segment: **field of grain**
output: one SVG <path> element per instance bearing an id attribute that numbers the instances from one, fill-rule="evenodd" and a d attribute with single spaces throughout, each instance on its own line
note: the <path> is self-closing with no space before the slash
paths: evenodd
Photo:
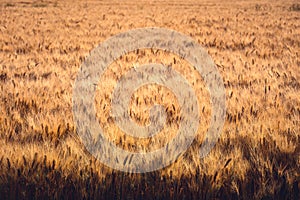
<path id="1" fill-rule="evenodd" d="M 0 0 L 0 199 L 43 199 L 47 198 L 66 199 L 299 199 L 300 180 L 300 4 L 296 0 L 276 1 L 239 1 L 235 0 L 223 1 L 212 0 L 200 1 L 193 0 L 149 1 L 114 1 L 80 0 L 66 1 Z M 164 145 L 175 135 L 178 124 L 179 106 L 173 93 L 166 88 L 153 85 L 142 87 L 133 96 L 130 110 L 132 118 L 139 124 L 144 125 L 150 122 L 147 110 L 155 103 L 165 105 L 167 113 L 167 123 L 163 131 L 154 138 L 136 140 L 123 134 L 110 118 L 110 100 L 113 89 L 121 75 L 133 67 L 137 67 L 144 63 L 155 62 L 170 66 L 179 71 L 193 86 L 198 98 L 201 121 L 196 138 L 190 148 L 171 165 L 161 170 L 142 174 L 126 173 L 114 170 L 99 162 L 86 152 L 77 135 L 72 112 L 72 92 L 77 73 L 86 56 L 103 41 L 116 34 L 136 28 L 159 27 L 175 30 L 191 37 L 206 49 L 214 61 L 223 79 L 226 92 L 226 120 L 220 139 L 207 157 L 200 159 L 198 150 L 210 122 L 211 106 L 209 100 L 209 94 L 201 77 L 185 60 L 173 54 L 161 50 L 149 49 L 129 53 L 112 64 L 99 81 L 95 102 L 98 118 L 107 138 L 118 146 L 131 151 L 151 151 Z"/>

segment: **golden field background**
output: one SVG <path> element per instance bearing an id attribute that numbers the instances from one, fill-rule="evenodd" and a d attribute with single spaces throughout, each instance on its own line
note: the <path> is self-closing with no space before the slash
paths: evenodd
<path id="1" fill-rule="evenodd" d="M 192 0 L 178 1 L 6 1 L 0 0 L 0 7 L 0 113 L 0 199 L 15 198 L 74 198 L 121 199 L 126 198 L 147 199 L 298 199 L 300 186 L 300 99 L 300 4 L 295 1 L 198 1 Z M 198 97 L 201 120 L 197 138 L 187 152 L 172 165 L 159 171 L 143 174 L 131 174 L 115 171 L 96 161 L 85 151 L 76 135 L 72 113 L 72 90 L 76 76 L 81 64 L 92 49 L 98 46 L 101 42 L 118 33 L 141 27 L 161 27 L 175 30 L 191 37 L 206 49 L 214 61 L 223 79 L 226 91 L 226 103 L 227 107 L 226 120 L 221 137 L 216 145 L 206 158 L 199 159 L 198 150 L 208 126 L 211 111 L 208 92 L 199 74 L 181 58 L 167 52 L 152 49 L 129 53 L 112 64 L 99 81 L 95 102 L 99 121 L 110 141 L 123 148 L 133 151 L 148 151 L 158 148 L 175 136 L 178 125 L 178 104 L 172 93 L 165 88 L 153 86 L 143 87 L 134 94 L 131 107 L 132 116 L 140 125 L 149 123 L 148 113 L 142 111 L 156 103 L 161 103 L 166 106 L 168 121 L 164 130 L 153 139 L 147 140 L 135 140 L 122 133 L 109 117 L 111 95 L 118 78 L 132 67 L 151 62 L 163 63 L 179 71 L 193 86 Z"/>

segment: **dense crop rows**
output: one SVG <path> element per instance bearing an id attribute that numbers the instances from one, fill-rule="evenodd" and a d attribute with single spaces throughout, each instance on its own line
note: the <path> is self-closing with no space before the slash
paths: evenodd
<path id="1" fill-rule="evenodd" d="M 213 0 L 202 2 L 193 0 L 159 1 L 127 1 L 120 3 L 116 1 L 2 1 L 0 3 L 0 182 L 0 199 L 17 198 L 81 198 L 120 199 L 124 198 L 151 199 L 299 199 L 300 179 L 300 58 L 300 7 L 298 1 L 217 1 Z M 118 78 L 132 67 L 137 67 L 142 64 L 155 61 L 172 67 L 180 72 L 193 85 L 200 103 L 201 125 L 198 130 L 198 136 L 186 153 L 179 157 L 177 161 L 167 168 L 154 172 L 143 174 L 131 174 L 115 171 L 98 162 L 86 152 L 76 134 L 72 113 L 72 87 L 81 64 L 90 51 L 103 41 L 113 35 L 135 28 L 156 26 L 172 29 L 191 37 L 205 48 L 210 54 L 222 76 L 226 91 L 226 120 L 221 137 L 215 147 L 205 159 L 199 159 L 198 150 L 210 120 L 211 108 L 209 101 L 209 94 L 199 74 L 180 57 L 160 50 L 150 49 L 131 53 L 121 58 L 111 65 L 99 82 L 95 102 L 98 118 L 109 140 L 120 147 L 133 151 L 141 150 L 147 151 L 159 148 L 175 135 L 178 127 L 179 107 L 174 95 L 167 88 L 153 86 L 143 87 L 135 93 L 132 99 L 131 116 L 138 124 L 147 124 L 149 120 L 148 113 L 142 111 L 157 102 L 165 105 L 168 117 L 165 129 L 152 140 L 135 140 L 124 135 L 109 118 L 110 100 L 113 88 Z"/>

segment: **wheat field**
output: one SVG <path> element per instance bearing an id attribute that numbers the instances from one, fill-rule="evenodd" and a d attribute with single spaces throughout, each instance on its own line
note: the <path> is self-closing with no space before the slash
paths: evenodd
<path id="1" fill-rule="evenodd" d="M 194 0 L 148 1 L 112 1 L 82 0 L 64 1 L 0 0 L 0 7 L 0 199 L 182 199 L 299 199 L 300 177 L 300 5 L 296 0 L 276 1 L 239 1 L 235 0 L 223 1 L 214 0 L 198 1 Z M 181 57 L 159 49 L 148 49 L 132 52 L 120 58 L 113 63 L 99 80 L 95 100 L 97 117 L 106 137 L 118 147 L 131 151 L 152 151 L 165 145 L 176 133 L 180 108 L 175 96 L 168 88 L 152 85 L 142 87 L 133 94 L 129 114 L 135 122 L 141 125 L 149 125 L 149 108 L 154 104 L 164 104 L 167 115 L 167 122 L 163 130 L 151 139 L 136 139 L 125 134 L 116 125 L 110 116 L 112 92 L 121 76 L 132 68 L 151 62 L 160 63 L 176 69 L 192 85 L 198 99 L 201 119 L 196 138 L 186 152 L 179 157 L 173 164 L 160 170 L 142 174 L 126 173 L 111 169 L 93 158 L 85 149 L 77 135 L 72 112 L 72 95 L 74 82 L 81 65 L 92 50 L 109 37 L 132 29 L 145 27 L 159 27 L 171 29 L 189 36 L 205 48 L 215 63 L 223 79 L 226 95 L 226 119 L 221 136 L 209 155 L 200 160 L 198 151 L 210 123 L 211 107 L 208 92 L 200 74 Z"/>

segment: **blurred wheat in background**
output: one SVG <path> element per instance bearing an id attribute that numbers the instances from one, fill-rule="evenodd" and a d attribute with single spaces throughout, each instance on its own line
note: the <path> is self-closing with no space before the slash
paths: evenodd
<path id="1" fill-rule="evenodd" d="M 299 199 L 300 179 L 300 58 L 300 4 L 296 1 L 214 1 L 179 0 L 171 1 L 58 1 L 15 1 L 0 0 L 0 181 L 0 199 L 46 198 L 65 199 L 122 199 L 126 198 L 143 199 Z M 154 138 L 136 140 L 121 132 L 110 117 L 112 91 L 119 78 L 131 68 L 150 62 L 160 63 L 175 69 L 183 75 L 193 87 L 198 97 L 201 121 L 196 138 L 191 147 L 171 165 L 161 170 L 144 174 L 130 174 L 113 170 L 100 163 L 87 153 L 77 137 L 72 114 L 72 90 L 77 72 L 88 53 L 104 40 L 118 33 L 141 27 L 162 27 L 175 30 L 191 37 L 206 49 L 216 64 L 225 84 L 227 113 L 225 125 L 220 139 L 208 156 L 200 160 L 198 151 L 210 121 L 211 108 L 209 94 L 201 77 L 184 59 L 165 51 L 153 49 L 142 50 L 133 52 L 116 60 L 99 80 L 95 102 L 98 118 L 107 138 L 119 147 L 132 151 L 152 151 L 164 145 L 175 135 L 178 128 L 179 108 L 176 98 L 167 88 L 153 85 L 142 87 L 133 95 L 129 114 L 138 124 L 145 125 L 149 123 L 149 114 L 145 111 L 155 103 L 164 105 L 167 113 L 167 121 L 165 129 Z"/>

